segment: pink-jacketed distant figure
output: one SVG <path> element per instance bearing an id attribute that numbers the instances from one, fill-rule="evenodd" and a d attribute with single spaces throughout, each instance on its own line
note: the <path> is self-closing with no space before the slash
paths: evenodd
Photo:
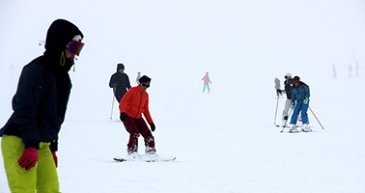
<path id="1" fill-rule="evenodd" d="M 204 94 L 205 90 L 208 90 L 208 93 L 210 93 L 210 89 L 209 84 L 212 84 L 212 82 L 209 77 L 209 73 L 207 71 L 206 74 L 204 76 L 201 80 L 203 80 L 204 84 L 203 88 L 203 92 Z"/>

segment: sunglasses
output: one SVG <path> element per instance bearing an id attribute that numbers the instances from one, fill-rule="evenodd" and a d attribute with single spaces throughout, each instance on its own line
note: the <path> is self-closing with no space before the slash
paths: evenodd
<path id="1" fill-rule="evenodd" d="M 149 88 L 150 86 L 150 84 L 148 83 L 142 83 L 141 85 L 146 88 Z"/>
<path id="2" fill-rule="evenodd" d="M 80 53 L 84 45 L 84 43 L 80 41 L 74 40 L 73 40 L 69 42 L 66 47 L 67 51 L 74 55 L 79 56 Z"/>

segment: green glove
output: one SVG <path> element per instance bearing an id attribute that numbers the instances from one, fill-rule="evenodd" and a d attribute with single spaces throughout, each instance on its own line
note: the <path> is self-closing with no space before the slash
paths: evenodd
<path id="1" fill-rule="evenodd" d="M 290 104 L 290 108 L 293 109 L 294 109 L 295 105 L 295 102 L 293 102 Z"/>
<path id="2" fill-rule="evenodd" d="M 303 100 L 303 104 L 306 104 L 306 106 L 309 102 L 309 98 L 306 98 Z"/>

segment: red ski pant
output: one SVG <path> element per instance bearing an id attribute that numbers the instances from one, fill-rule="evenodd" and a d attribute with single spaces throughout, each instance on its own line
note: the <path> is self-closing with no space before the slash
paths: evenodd
<path id="1" fill-rule="evenodd" d="M 123 121 L 123 123 L 127 131 L 130 135 L 128 144 L 127 145 L 128 149 L 128 153 L 138 152 L 138 138 L 140 134 L 144 137 L 144 140 L 146 148 L 150 148 L 155 149 L 155 145 L 154 138 L 151 132 L 143 118 L 137 119 L 133 119 L 135 118 L 128 117 L 127 119 Z"/>

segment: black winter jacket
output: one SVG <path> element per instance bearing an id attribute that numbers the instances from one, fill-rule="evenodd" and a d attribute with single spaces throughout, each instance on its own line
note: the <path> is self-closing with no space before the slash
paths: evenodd
<path id="1" fill-rule="evenodd" d="M 48 31 L 47 36 L 45 54 L 35 59 L 25 66 L 22 71 L 19 80 L 17 90 L 13 98 L 12 105 L 14 111 L 5 125 L 0 131 L 0 136 L 5 135 L 12 135 L 20 137 L 26 147 L 32 147 L 39 148 L 39 142 L 51 142 L 50 150 L 57 150 L 58 134 L 65 117 L 66 110 L 71 88 L 71 81 L 68 72 L 73 64 L 73 60 L 62 58 L 62 54 L 65 49 L 67 43 L 76 35 L 84 36 L 75 25 L 63 19 L 53 22 Z"/>
<path id="2" fill-rule="evenodd" d="M 109 82 L 109 87 L 114 89 L 113 90 L 114 94 L 118 102 L 120 102 L 120 101 L 123 96 L 127 91 L 127 90 L 131 88 L 131 87 L 128 75 L 125 73 L 123 73 L 119 72 L 119 66 L 118 64 L 117 72 L 112 75 Z"/>
<path id="3" fill-rule="evenodd" d="M 38 147 L 39 142 L 53 142 L 52 147 L 55 151 L 57 148 L 57 140 L 60 127 L 64 119 L 71 86 L 71 82 L 68 74 L 64 74 L 62 88 L 57 86 L 57 80 L 60 81 L 60 77 L 57 77 L 57 74 L 44 67 L 46 61 L 45 57 L 42 56 L 37 58 L 23 68 L 19 81 L 17 90 L 12 102 L 12 105 L 14 112 L 6 124 L 2 129 L 0 133 L 17 136 L 21 137 L 26 147 Z M 62 95 L 57 95 L 57 93 L 62 93 Z"/>
<path id="4" fill-rule="evenodd" d="M 293 85 L 293 79 L 288 79 L 284 81 L 284 86 L 287 97 L 287 99 L 290 99 L 291 100 Z"/>

